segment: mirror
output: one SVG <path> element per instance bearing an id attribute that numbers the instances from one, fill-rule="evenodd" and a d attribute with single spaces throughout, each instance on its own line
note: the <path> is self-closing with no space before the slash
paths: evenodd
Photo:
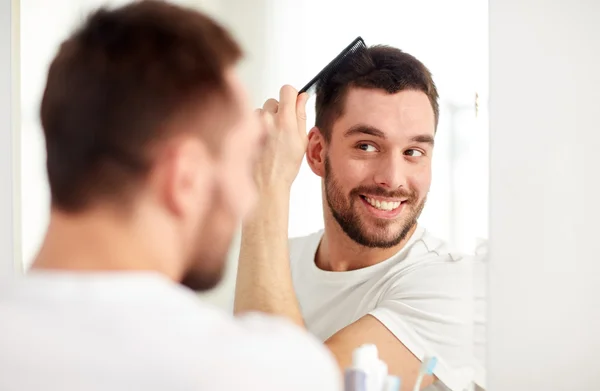
<path id="1" fill-rule="evenodd" d="M 338 1 L 277 1 L 253 2 L 253 6 L 245 6 L 238 2 L 232 2 L 243 9 L 243 19 L 228 14 L 225 5 L 218 15 L 234 30 L 249 50 L 249 56 L 240 69 L 251 85 L 256 106 L 260 107 L 266 98 L 276 97 L 281 85 L 288 83 L 300 89 L 357 36 L 362 36 L 367 45 L 385 44 L 398 48 L 416 57 L 431 71 L 439 93 L 440 113 L 432 165 L 432 181 L 426 204 L 418 223 L 451 247 L 468 254 L 477 254 L 472 277 L 474 310 L 473 327 L 474 355 L 479 365 L 476 376 L 478 385 L 485 389 L 485 286 L 488 227 L 488 2 L 461 0 L 420 2 L 400 1 L 345 2 L 342 7 Z M 321 178 L 316 175 L 305 160 L 292 187 L 290 202 L 289 237 L 304 237 L 324 228 L 324 208 L 321 187 Z M 213 293 L 210 297 L 223 305 L 229 304 L 233 287 L 238 248 L 232 250 L 230 274 L 218 294 Z M 315 123 L 315 97 L 308 102 L 308 131 Z"/>
<path id="2" fill-rule="evenodd" d="M 361 36 L 369 46 L 379 44 L 390 45 L 414 56 L 430 70 L 439 93 L 439 122 L 435 136 L 435 151 L 431 165 L 432 180 L 424 209 L 418 221 L 434 237 L 440 239 L 459 252 L 482 255 L 487 251 L 488 227 L 488 120 L 487 101 L 488 91 L 487 2 L 472 0 L 414 2 L 405 0 L 368 2 L 324 0 L 291 1 L 259 0 L 248 2 L 240 0 L 178 1 L 204 10 L 228 27 L 245 48 L 246 56 L 240 67 L 240 72 L 249 89 L 254 104 L 258 108 L 268 97 L 276 97 L 281 85 L 290 84 L 299 88 L 315 75 L 356 36 Z M 21 0 L 21 120 L 22 224 L 23 262 L 26 267 L 35 255 L 47 226 L 49 203 L 44 164 L 44 145 L 37 112 L 48 64 L 58 45 L 84 13 L 104 2 L 63 0 L 48 4 L 31 0 Z M 300 237 L 322 230 L 324 226 L 321 180 L 311 169 L 305 160 L 292 187 L 290 198 L 289 237 Z M 473 320 L 474 355 L 483 369 L 485 342 L 485 261 L 482 256 L 475 263 L 473 272 L 475 316 Z M 205 299 L 225 308 L 231 309 L 239 245 L 239 240 L 232 247 L 228 274 L 218 289 L 204 295 Z M 307 122 L 309 131 L 315 123 L 315 98 L 308 102 Z M 485 372 L 477 370 L 476 381 L 485 387 Z M 53 18 L 45 17 L 51 7 Z"/>

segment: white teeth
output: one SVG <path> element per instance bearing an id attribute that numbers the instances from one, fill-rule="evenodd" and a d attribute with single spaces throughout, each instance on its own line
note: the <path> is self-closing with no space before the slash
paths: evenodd
<path id="1" fill-rule="evenodd" d="M 394 210 L 400 206 L 401 202 L 391 202 L 375 200 L 367 197 L 365 197 L 368 203 L 378 209 L 388 211 Z"/>

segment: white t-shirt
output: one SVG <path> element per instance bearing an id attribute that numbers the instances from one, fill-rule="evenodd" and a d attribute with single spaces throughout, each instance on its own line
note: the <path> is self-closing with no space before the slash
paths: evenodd
<path id="1" fill-rule="evenodd" d="M 94 273 L 32 272 L 26 277 L 0 285 L 0 391 L 76 391 L 137 391 L 268 390 L 272 391 L 291 390 L 303 391 L 310 390 L 336 391 L 341 389 L 341 376 L 334 359 L 320 341 L 284 320 L 251 314 L 237 319 L 201 302 L 193 292 L 153 273 Z"/>
<path id="2" fill-rule="evenodd" d="M 370 267 L 344 272 L 332 272 L 319 269 L 315 263 L 315 255 L 323 234 L 322 230 L 306 237 L 290 239 L 290 258 L 294 285 L 305 322 L 309 330 L 323 341 L 344 327 L 369 314 L 378 319 L 421 361 L 425 355 L 434 355 L 439 360 L 434 373 L 451 391 L 470 389 L 478 366 L 473 355 L 473 277 L 472 260 L 451 252 L 444 243 L 428 233 L 419 225 L 405 247 L 393 257 Z"/>

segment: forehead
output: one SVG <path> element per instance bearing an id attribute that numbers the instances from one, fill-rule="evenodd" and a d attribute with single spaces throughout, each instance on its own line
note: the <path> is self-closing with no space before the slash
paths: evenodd
<path id="1" fill-rule="evenodd" d="M 426 94 L 416 90 L 403 90 L 391 95 L 384 90 L 376 89 L 352 88 L 347 92 L 342 116 L 337 120 L 334 126 L 336 136 L 341 136 L 343 130 L 358 124 L 368 125 L 379 129 L 390 137 L 394 135 L 402 135 L 411 136 L 417 133 L 422 134 L 426 133 L 434 135 L 435 131 L 435 119 L 432 106 Z"/>

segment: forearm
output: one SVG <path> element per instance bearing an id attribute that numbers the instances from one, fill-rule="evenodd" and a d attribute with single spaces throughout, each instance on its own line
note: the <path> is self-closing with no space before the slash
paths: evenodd
<path id="1" fill-rule="evenodd" d="M 247 311 L 258 311 L 286 317 L 295 323 L 304 326 L 293 286 L 289 259 L 288 236 L 289 202 L 289 189 L 272 191 L 260 197 L 260 201 L 252 216 L 243 223 L 241 246 L 238 267 L 234 310 L 235 314 Z"/>

